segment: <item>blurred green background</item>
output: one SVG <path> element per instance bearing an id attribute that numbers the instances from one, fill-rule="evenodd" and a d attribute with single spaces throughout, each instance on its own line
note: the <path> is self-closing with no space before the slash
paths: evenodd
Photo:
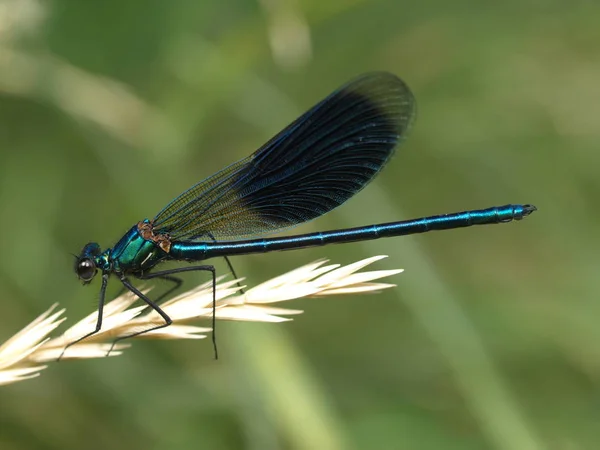
<path id="1" fill-rule="evenodd" d="M 373 69 L 398 73 L 411 87 L 418 101 L 418 120 L 395 158 L 371 186 L 338 210 L 297 230 L 303 232 L 362 225 L 510 203 L 535 203 L 540 210 L 524 222 L 294 252 L 234 258 L 236 270 L 254 284 L 324 256 L 339 264 L 378 254 L 390 255 L 373 268 L 407 270 L 391 280 L 399 286 L 382 294 L 293 302 L 306 313 L 287 324 L 220 323 L 220 361 L 213 361 L 210 342 L 137 342 L 123 357 L 54 364 L 37 379 L 0 388 L 0 449 L 479 449 L 600 449 L 600 350 L 598 258 L 600 131 L 600 3 L 589 1 L 463 1 L 334 0 L 78 1 L 4 0 L 0 2 L 0 296 L 0 343 L 55 302 L 66 308 L 71 322 L 94 310 L 99 282 L 83 288 L 72 272 L 73 256 L 90 239 L 110 247 L 134 222 L 153 216 L 180 191 L 254 150 L 311 105 L 354 76 Z"/>

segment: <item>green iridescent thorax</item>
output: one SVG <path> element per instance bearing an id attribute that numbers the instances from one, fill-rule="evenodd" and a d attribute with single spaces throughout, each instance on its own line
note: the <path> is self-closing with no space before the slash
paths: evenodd
<path id="1" fill-rule="evenodd" d="M 155 240 L 147 239 L 148 235 L 142 236 L 140 229 L 140 224 L 147 224 L 149 221 L 145 221 L 132 227 L 111 250 L 108 250 L 97 258 L 104 258 L 114 272 L 140 272 L 145 271 L 153 267 L 160 262 L 169 258 L 168 253 L 163 250 Z"/>

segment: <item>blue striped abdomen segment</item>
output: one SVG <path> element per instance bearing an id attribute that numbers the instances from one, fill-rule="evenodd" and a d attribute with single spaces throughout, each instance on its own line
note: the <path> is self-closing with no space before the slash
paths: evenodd
<path id="1" fill-rule="evenodd" d="M 527 205 L 505 205 L 505 206 L 434 216 L 411 220 L 381 224 L 278 238 L 268 238 L 238 241 L 216 242 L 174 242 L 171 248 L 170 256 L 175 259 L 197 261 L 219 256 L 228 256 L 267 252 L 281 250 L 290 250 L 337 243 L 343 243 L 414 234 L 437 230 L 444 230 L 479 225 L 505 223 L 514 220 L 521 220 L 535 210 L 535 206 Z"/>

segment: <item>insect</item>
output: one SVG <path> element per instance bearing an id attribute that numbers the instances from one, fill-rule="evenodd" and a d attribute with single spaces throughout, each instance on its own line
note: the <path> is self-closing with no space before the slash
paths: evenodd
<path id="1" fill-rule="evenodd" d="M 164 319 L 164 324 L 117 339 L 127 338 L 170 325 L 172 320 L 155 301 L 131 284 L 130 277 L 145 280 L 158 278 L 174 283 L 170 292 L 180 286 L 182 281 L 173 275 L 191 271 L 211 272 L 213 288 L 213 311 L 215 307 L 216 274 L 214 266 L 198 263 L 218 256 L 225 257 L 231 271 L 230 256 L 367 240 L 478 225 L 502 223 L 523 219 L 537 209 L 533 205 L 516 204 L 388 223 L 284 237 L 256 238 L 261 235 L 280 231 L 314 219 L 339 206 L 366 186 L 390 159 L 396 146 L 404 137 L 415 115 L 415 100 L 407 85 L 394 75 L 382 72 L 363 75 L 345 85 L 314 106 L 247 158 L 234 163 L 182 193 L 152 219 L 139 221 L 111 248 L 103 251 L 97 243 L 86 244 L 75 264 L 75 272 L 84 284 L 90 283 L 99 271 L 102 276 L 96 329 L 66 346 L 68 347 L 101 331 L 106 289 L 110 275 L 116 275 L 124 287 L 135 294 Z M 196 264 L 165 270 L 156 270 L 160 263 L 175 260 Z M 213 344 L 216 348 L 214 333 L 215 318 L 213 313 Z"/>

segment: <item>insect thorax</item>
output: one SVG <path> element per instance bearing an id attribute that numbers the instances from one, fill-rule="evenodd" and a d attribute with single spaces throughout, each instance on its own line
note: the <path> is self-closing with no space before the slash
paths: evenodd
<path id="1" fill-rule="evenodd" d="M 108 262 L 111 269 L 117 272 L 142 272 L 150 269 L 160 262 L 169 258 L 168 252 L 163 248 L 171 248 L 165 246 L 164 240 L 158 238 L 148 233 L 140 224 L 151 225 L 146 221 L 139 223 L 132 227 L 114 247 L 108 256 Z"/>

